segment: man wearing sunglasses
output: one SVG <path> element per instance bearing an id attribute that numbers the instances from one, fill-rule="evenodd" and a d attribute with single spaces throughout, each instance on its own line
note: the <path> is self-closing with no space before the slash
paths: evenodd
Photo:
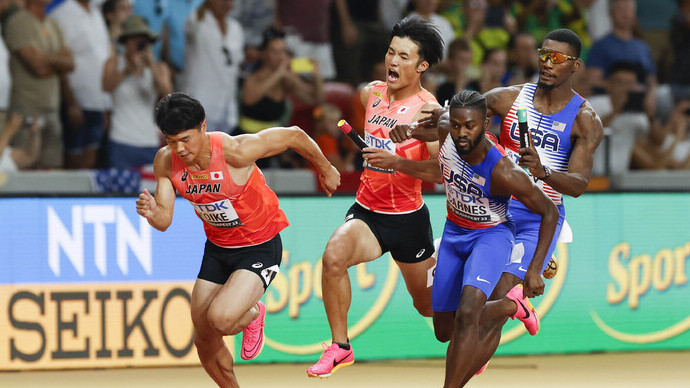
<path id="1" fill-rule="evenodd" d="M 538 51 L 540 69 L 538 82 L 502 88 L 496 88 L 486 93 L 489 115 L 498 115 L 503 121 L 499 140 L 511 158 L 527 172 L 544 192 L 556 204 L 559 211 L 558 227 L 546 257 L 551 257 L 565 220 L 564 195 L 578 197 L 586 191 L 591 175 L 594 154 L 603 137 L 603 126 L 599 117 L 587 101 L 571 88 L 572 76 L 583 67 L 580 55 L 582 42 L 577 35 L 569 29 L 559 29 L 548 33 Z M 516 226 L 515 246 L 510 261 L 492 295 L 490 300 L 500 299 L 517 284 L 524 284 L 524 297 L 535 297 L 542 294 L 544 285 L 541 275 L 549 261 L 532 262 L 541 218 L 530 211 L 519 201 L 513 198 L 509 208 Z M 502 327 L 506 319 L 486 323 L 492 326 L 483 340 L 485 357 L 476 365 L 478 369 L 487 362 L 498 346 Z M 517 108 L 526 108 L 530 140 L 526 147 L 520 148 Z M 563 235 L 571 234 L 567 222 Z"/>
<path id="2" fill-rule="evenodd" d="M 497 115 L 502 119 L 500 141 L 510 158 L 524 169 L 533 180 L 556 205 L 559 212 L 558 225 L 547 254 L 540 260 L 533 261 L 537 242 L 541 217 L 533 213 L 516 198 L 512 198 L 509 209 L 515 224 L 515 244 L 510 260 L 489 300 L 494 301 L 503 298 L 516 284 L 523 284 L 524 297 L 537 297 L 543 293 L 544 283 L 541 275 L 548 263 L 544 257 L 551 257 L 565 220 L 565 209 L 563 203 L 563 194 L 578 197 L 586 191 L 591 175 L 594 154 L 603 137 L 602 122 L 589 103 L 571 88 L 572 76 L 583 67 L 579 57 L 582 43 L 577 34 L 567 29 L 559 29 L 548 33 L 538 51 L 540 65 L 538 82 L 492 89 L 485 94 L 488 107 L 488 116 Z M 485 330 L 471 369 L 480 372 L 498 347 L 502 327 L 508 319 L 504 317 L 492 321 L 484 322 Z M 438 135 L 434 133 L 439 116 L 444 112 L 438 109 L 428 119 L 421 121 L 414 131 L 398 126 L 390 136 L 398 141 L 411 136 L 419 140 L 432 141 Z M 518 108 L 526 108 L 529 138 L 528 145 L 521 148 L 517 112 Z M 492 311 L 500 306 L 495 302 L 488 302 L 482 316 L 500 316 Z M 563 236 L 569 235 L 570 231 L 566 224 Z"/>

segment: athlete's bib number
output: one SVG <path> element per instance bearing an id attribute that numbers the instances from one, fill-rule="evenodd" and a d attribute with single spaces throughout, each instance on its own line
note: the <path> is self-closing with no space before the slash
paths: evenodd
<path id="1" fill-rule="evenodd" d="M 210 225 L 219 228 L 231 228 L 243 225 L 229 199 L 225 199 L 211 203 L 205 203 L 201 204 L 190 202 L 194 207 L 199 217 L 204 221 Z"/>
<path id="2" fill-rule="evenodd" d="M 446 184 L 447 194 L 447 203 L 454 213 L 460 217 L 473 222 L 482 223 L 492 222 L 489 199 L 485 197 L 480 197 L 468 194 L 455 189 L 450 185 Z"/>
<path id="3" fill-rule="evenodd" d="M 365 141 L 369 147 L 381 149 L 391 154 L 396 155 L 396 150 L 395 143 L 391 139 L 381 138 L 374 136 L 367 132 L 365 135 Z M 391 169 L 384 169 L 368 165 L 367 161 L 365 159 L 364 163 L 364 167 L 373 171 L 381 172 L 386 173 L 395 173 L 395 170 Z"/>

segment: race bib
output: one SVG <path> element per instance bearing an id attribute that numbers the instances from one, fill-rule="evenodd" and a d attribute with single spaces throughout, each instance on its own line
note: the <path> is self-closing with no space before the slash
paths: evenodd
<path id="1" fill-rule="evenodd" d="M 369 147 L 385 150 L 387 152 L 394 155 L 396 154 L 396 148 L 395 144 L 391 139 L 383 138 L 379 138 L 374 136 L 367 132 L 365 135 L 365 141 Z M 369 170 L 385 173 L 389 173 L 394 174 L 396 170 L 390 169 L 384 169 L 368 165 L 367 161 L 365 159 L 364 164 L 364 168 L 371 169 Z"/>
<path id="2" fill-rule="evenodd" d="M 219 228 L 233 228 L 243 225 L 229 199 L 224 199 L 219 201 L 211 203 L 205 203 L 201 204 L 190 202 L 201 219 L 210 225 Z"/>

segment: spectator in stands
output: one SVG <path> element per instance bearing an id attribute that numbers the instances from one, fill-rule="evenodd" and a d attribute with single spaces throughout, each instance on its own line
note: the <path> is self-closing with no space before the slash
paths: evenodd
<path id="1" fill-rule="evenodd" d="M 522 32 L 512 36 L 508 46 L 508 63 L 507 85 L 515 85 L 530 82 L 537 82 L 539 69 L 539 57 L 535 55 L 537 48 L 537 42 L 531 34 Z"/>
<path id="2" fill-rule="evenodd" d="M 678 12 L 673 16 L 670 37 L 675 59 L 672 66 L 672 70 L 670 76 L 670 82 L 673 96 L 676 100 L 683 99 L 690 99 L 690 0 L 678 0 Z"/>
<path id="3" fill-rule="evenodd" d="M 162 57 L 163 42 L 167 41 L 167 29 L 165 22 L 168 17 L 169 9 L 168 0 L 132 0 L 133 10 L 133 14 L 140 16 L 146 21 L 152 33 L 158 37 L 157 42 L 153 44 L 152 48 L 156 59 L 160 60 Z"/>
<path id="4" fill-rule="evenodd" d="M 242 93 L 242 116 L 240 126 L 240 133 L 255 133 L 265 128 L 278 125 L 288 115 L 288 97 L 293 96 L 308 105 L 316 106 L 324 101 L 323 82 L 319 74 L 317 61 L 311 60 L 311 67 L 302 69 L 306 73 L 298 74 L 291 69 L 291 59 L 287 51 L 285 40 L 285 34 L 280 30 L 270 28 L 264 32 L 261 48 L 261 66 L 246 80 Z"/>
<path id="5" fill-rule="evenodd" d="M 588 50 L 591 46 L 591 40 L 587 31 L 585 15 L 581 8 L 581 6 L 584 10 L 584 2 L 577 0 L 531 0 L 518 15 L 518 22 L 522 31 L 526 32 L 532 35 L 537 42 L 541 42 L 546 34 L 550 31 L 561 28 L 567 28 L 572 30 L 578 34 L 581 38 L 584 50 L 580 56 L 586 59 Z"/>
<path id="6" fill-rule="evenodd" d="M 161 143 L 152 113 L 152 108 L 160 97 L 172 93 L 172 83 L 170 71 L 166 64 L 155 60 L 151 45 L 157 38 L 149 28 L 144 19 L 139 16 L 131 16 L 125 21 L 119 41 L 125 48 L 124 54 L 113 55 L 106 63 L 103 74 L 103 89 L 111 93 L 113 109 L 108 151 L 110 167 L 125 169 L 151 164 Z"/>
<path id="7" fill-rule="evenodd" d="M 62 127 L 59 116 L 60 97 L 59 76 L 74 70 L 74 64 L 71 52 L 65 43 L 61 29 L 54 19 L 46 17 L 45 12 L 48 0 L 25 0 L 25 9 L 20 9 L 9 18 L 4 26 L 5 42 L 10 52 L 10 70 L 12 81 L 10 100 L 10 111 L 27 116 L 35 116 L 40 118 L 46 123 L 41 133 L 41 151 L 37 168 L 63 168 L 63 152 Z M 12 147 L 24 148 L 30 140 L 31 130 L 25 126 L 13 137 Z"/>
<path id="8" fill-rule="evenodd" d="M 299 0 L 280 0 L 277 5 L 275 17 L 275 26 L 286 32 L 286 43 L 290 52 L 297 58 L 312 58 L 318 62 L 321 78 L 329 80 L 335 78 L 336 74 L 329 32 L 330 28 L 330 15 L 329 8 L 332 0 L 313 0 L 309 1 Z"/>
<path id="9" fill-rule="evenodd" d="M 102 11 L 107 27 L 113 49 L 117 46 L 120 35 L 122 30 L 122 26 L 125 21 L 132 14 L 132 10 L 130 0 L 106 0 L 102 7 Z"/>
<path id="10" fill-rule="evenodd" d="M 315 121 L 314 132 L 314 139 L 326 158 L 341 172 L 354 171 L 354 162 L 359 151 L 349 138 L 345 138 L 342 131 L 339 129 L 337 124 L 342 117 L 342 112 L 336 106 L 329 104 L 324 104 L 314 109 L 314 117 Z"/>
<path id="11" fill-rule="evenodd" d="M 9 118 L 0 131 L 0 171 L 9 172 L 33 168 L 40 154 L 41 142 L 40 132 L 42 128 L 40 122 L 32 117 L 29 126 L 29 139 L 25 146 L 21 148 L 13 148 L 9 146 L 10 141 L 15 134 L 19 131 L 24 122 L 24 118 L 20 115 L 15 113 Z"/>
<path id="12" fill-rule="evenodd" d="M 301 69 L 306 73 L 299 74 L 291 70 L 291 60 L 286 48 L 285 35 L 282 31 L 270 28 L 264 32 L 261 48 L 261 66 L 246 79 L 242 92 L 241 99 L 241 117 L 238 133 L 256 133 L 266 128 L 278 126 L 287 119 L 290 112 L 289 103 L 289 97 L 293 97 L 310 106 L 320 105 L 324 100 L 323 81 L 319 73 L 318 62 L 311 60 L 309 68 Z M 263 160 L 258 161 L 260 167 L 267 167 L 279 160 L 275 158 L 271 161 Z M 283 158 L 290 153 L 283 153 Z M 295 165 L 290 162 L 288 166 Z"/>
<path id="13" fill-rule="evenodd" d="M 65 0 L 52 11 L 51 16 L 57 21 L 72 52 L 76 69 L 67 76 L 61 77 L 64 139 L 65 143 L 65 167 L 71 169 L 95 169 L 99 148 L 104 134 L 105 114 L 110 108 L 110 98 L 101 88 L 104 64 L 112 52 L 107 28 L 101 12 L 93 5 L 91 0 Z"/>
<path id="14" fill-rule="evenodd" d="M 238 125 L 238 91 L 239 67 L 243 59 L 244 36 L 241 25 L 230 16 L 233 1 L 223 0 L 206 0 L 196 13 L 190 15 L 185 27 L 186 35 L 185 70 L 184 70 L 182 90 L 198 99 L 206 109 L 206 115 L 209 130 L 232 133 Z"/>
<path id="15" fill-rule="evenodd" d="M 597 173 L 617 174 L 628 171 L 630 164 L 631 153 L 637 137 L 648 134 L 650 126 L 649 117 L 645 114 L 643 105 L 644 93 L 644 72 L 638 63 L 619 62 L 611 65 L 611 73 L 606 83 L 607 95 L 595 95 L 588 99 L 592 107 L 601 118 L 603 126 L 610 129 L 608 147 L 601 147 L 595 156 Z M 608 152 L 609 166 L 603 165 L 605 152 Z"/>
<path id="16" fill-rule="evenodd" d="M 507 70 L 507 52 L 502 49 L 494 49 L 485 52 L 481 67 L 481 73 L 479 79 L 473 81 L 468 84 L 466 89 L 475 90 L 481 93 L 484 93 L 494 88 L 505 86 L 504 80 Z"/>
<path id="17" fill-rule="evenodd" d="M 235 0 L 235 8 L 239 7 L 236 18 L 242 25 L 245 35 L 244 61 L 241 65 L 241 71 L 240 82 L 242 83 L 258 66 L 260 52 L 259 47 L 262 41 L 262 35 L 265 30 L 274 25 L 275 21 L 276 9 L 278 0 Z"/>
<path id="18" fill-rule="evenodd" d="M 648 137 L 640 137 L 633 148 L 632 163 L 634 168 L 645 169 L 690 169 L 690 138 L 688 133 L 690 129 L 690 100 L 682 100 L 677 103 L 668 122 L 664 126 L 659 119 L 655 119 Z"/>
<path id="19" fill-rule="evenodd" d="M 165 22 L 168 37 L 167 44 L 163 51 L 165 62 L 169 64 L 174 72 L 175 76 L 175 84 L 179 89 L 184 83 L 179 79 L 185 66 L 186 48 L 186 34 L 185 30 L 187 21 L 192 14 L 195 13 L 204 2 L 204 0 L 168 0 L 168 7 L 167 18 Z"/>
<path id="20" fill-rule="evenodd" d="M 443 105 L 445 101 L 449 101 L 454 95 L 467 88 L 468 84 L 474 80 L 470 72 L 471 70 L 473 54 L 472 48 L 466 39 L 460 38 L 451 42 L 448 48 L 448 54 L 447 58 L 448 68 L 448 76 L 447 81 L 441 84 L 436 91 L 436 96 L 439 103 Z"/>
<path id="21" fill-rule="evenodd" d="M 354 86 L 366 80 L 366 76 L 370 73 L 374 64 L 382 59 L 382 55 L 371 55 L 371 53 L 385 53 L 389 43 L 389 30 L 386 30 L 380 17 L 379 8 L 379 0 L 334 0 L 336 14 L 333 18 L 331 33 L 332 43 L 334 48 L 333 52 L 338 80 L 347 82 Z"/>
<path id="22" fill-rule="evenodd" d="M 644 69 L 646 90 L 645 101 L 645 111 L 651 116 L 655 115 L 657 94 L 656 66 L 649 45 L 635 36 L 636 16 L 636 0 L 609 0 L 610 13 L 613 25 L 613 31 L 600 40 L 593 44 L 587 62 L 587 78 L 595 92 L 598 89 L 603 91 L 604 86 L 604 80 L 610 76 L 612 65 L 617 62 L 637 63 Z"/>
<path id="23" fill-rule="evenodd" d="M 439 5 L 439 0 L 413 0 L 414 8 L 412 12 L 407 16 L 418 16 L 431 22 L 438 30 L 443 41 L 444 47 L 444 53 L 447 57 L 449 44 L 455 39 L 455 32 L 451 24 L 448 20 L 436 13 Z"/>

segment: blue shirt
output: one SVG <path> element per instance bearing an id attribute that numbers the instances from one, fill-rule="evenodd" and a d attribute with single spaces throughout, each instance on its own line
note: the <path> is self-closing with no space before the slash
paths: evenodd
<path id="1" fill-rule="evenodd" d="M 193 13 L 203 4 L 204 0 L 167 0 L 168 4 L 168 10 L 165 22 L 168 28 L 168 36 L 170 53 L 169 53 L 171 61 L 177 71 L 184 69 L 186 39 L 185 41 L 185 24 L 189 16 Z"/>
<path id="2" fill-rule="evenodd" d="M 641 65 L 647 75 L 656 74 L 656 66 L 649 46 L 642 40 L 635 38 L 626 41 L 620 39 L 612 33 L 610 33 L 594 43 L 588 55 L 587 66 L 601 68 L 604 72 L 604 77 L 607 78 L 610 74 L 610 69 L 613 64 L 617 62 L 623 62 L 636 63 Z"/>
<path id="3" fill-rule="evenodd" d="M 160 37 L 167 14 L 169 11 L 168 0 L 135 0 L 133 3 L 133 14 L 141 16 L 145 18 L 152 32 L 159 36 L 159 40 L 153 45 L 153 50 L 156 57 L 159 61 L 161 59 L 162 43 Z"/>

